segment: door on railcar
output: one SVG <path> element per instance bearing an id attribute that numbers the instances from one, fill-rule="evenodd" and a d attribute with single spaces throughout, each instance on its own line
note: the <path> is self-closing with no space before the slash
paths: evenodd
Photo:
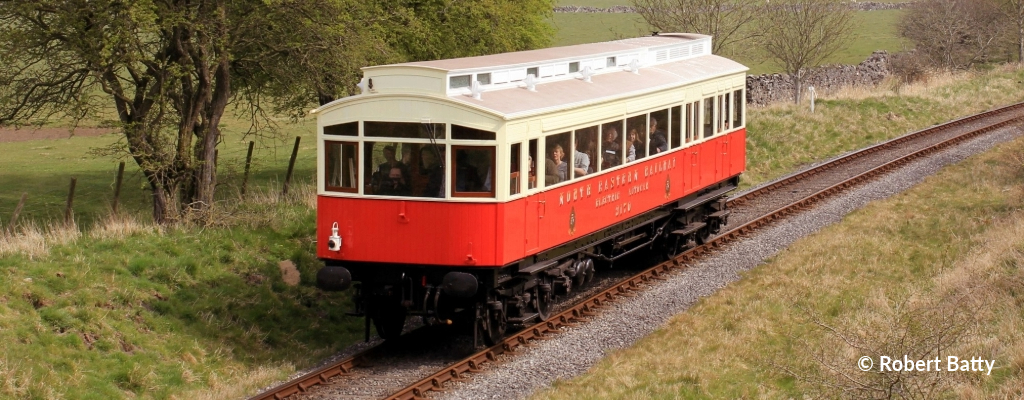
<path id="1" fill-rule="evenodd" d="M 690 147 L 689 158 L 689 174 L 690 188 L 695 189 L 701 187 L 702 183 L 701 176 L 701 170 L 699 146 Z"/>
<path id="2" fill-rule="evenodd" d="M 540 249 L 539 239 L 540 221 L 544 205 L 543 201 L 545 193 L 541 192 L 526 197 L 524 202 L 525 204 L 524 238 L 525 242 L 524 248 L 527 255 L 532 254 Z M 533 190 L 537 187 L 538 178 L 535 174 L 538 157 L 538 139 L 529 140 L 529 147 L 527 150 L 528 177 L 527 182 L 527 193 Z"/>
<path id="3" fill-rule="evenodd" d="M 723 137 L 720 146 L 720 153 L 718 156 L 718 168 L 716 172 L 716 180 L 721 180 L 726 178 L 731 170 L 730 165 L 729 149 L 730 143 L 730 137 Z"/>
<path id="4" fill-rule="evenodd" d="M 540 221 L 544 216 L 546 204 L 544 200 L 545 193 L 541 192 L 531 196 L 526 199 L 526 208 L 524 225 L 525 233 L 525 248 L 526 254 L 532 254 L 540 249 L 539 239 Z"/>

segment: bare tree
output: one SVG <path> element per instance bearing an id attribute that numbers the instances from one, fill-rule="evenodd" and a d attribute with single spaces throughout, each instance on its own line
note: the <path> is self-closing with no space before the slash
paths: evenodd
<path id="1" fill-rule="evenodd" d="M 764 6 L 758 20 L 760 27 L 760 46 L 768 57 L 778 63 L 794 80 L 794 101 L 799 103 L 802 93 L 802 84 L 808 69 L 819 66 L 843 47 L 851 37 L 853 25 L 852 20 L 854 11 L 849 7 L 838 0 L 777 0 Z"/>
<path id="2" fill-rule="evenodd" d="M 637 12 L 652 26 L 664 32 L 692 32 L 710 35 L 714 37 L 712 51 L 715 55 L 727 50 L 737 51 L 733 46 L 744 42 L 757 35 L 751 23 L 757 18 L 760 0 L 633 0 L 633 4 Z"/>
<path id="3" fill-rule="evenodd" d="M 900 34 L 914 43 L 916 50 L 934 65 L 948 69 L 966 69 L 977 63 L 987 61 L 990 55 L 996 48 L 1006 28 L 1001 21 L 1001 14 L 995 3 L 989 0 L 923 0 L 912 5 L 899 24 Z"/>
<path id="4" fill-rule="evenodd" d="M 1001 0 L 999 3 L 1000 9 L 1005 17 L 1007 18 L 1014 28 L 1014 34 L 1012 35 L 1016 45 L 1018 54 L 1018 62 L 1024 64 L 1024 0 Z"/>

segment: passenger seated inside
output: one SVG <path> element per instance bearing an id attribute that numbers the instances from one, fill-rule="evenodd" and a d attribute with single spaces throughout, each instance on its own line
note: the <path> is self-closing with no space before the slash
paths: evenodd
<path id="1" fill-rule="evenodd" d="M 374 194 L 387 195 L 409 195 L 409 193 L 399 194 L 395 194 L 396 186 L 392 177 L 394 168 L 398 170 L 398 177 L 401 182 L 405 192 L 409 192 L 409 174 L 407 166 L 395 158 L 395 146 L 388 145 L 384 147 L 383 152 L 386 161 L 378 166 L 377 171 L 372 175 L 373 182 L 372 186 Z"/>
<path id="2" fill-rule="evenodd" d="M 613 126 L 609 126 L 604 129 L 605 136 L 605 140 L 602 145 L 602 157 L 601 168 L 605 169 L 620 165 L 621 163 L 621 146 L 617 139 L 618 139 L 617 129 Z"/>
<path id="3" fill-rule="evenodd" d="M 590 157 L 586 152 L 589 148 L 589 142 L 585 139 L 578 139 L 573 161 L 574 163 L 574 173 L 576 177 L 584 176 L 591 172 L 590 169 Z"/>
<path id="4" fill-rule="evenodd" d="M 532 189 L 536 187 L 536 170 L 534 166 L 534 162 L 532 156 L 528 156 L 528 169 L 529 167 L 528 176 L 528 189 Z"/>
<path id="5" fill-rule="evenodd" d="M 641 158 L 645 157 L 645 146 L 638 132 L 638 129 L 634 127 L 630 129 L 629 133 L 627 136 L 627 160 L 631 162 Z"/>
<path id="6" fill-rule="evenodd" d="M 555 145 L 552 151 L 552 158 L 546 160 L 545 182 L 545 186 L 548 186 L 556 184 L 566 180 L 568 169 L 567 163 L 563 160 L 564 152 L 560 145 Z"/>
<path id="7" fill-rule="evenodd" d="M 439 162 L 437 152 L 439 151 L 430 147 L 424 147 L 420 153 L 420 158 L 422 162 L 420 173 L 426 176 L 427 183 L 421 197 L 444 197 L 444 166 Z"/>
<path id="8" fill-rule="evenodd" d="M 409 184 L 402 169 L 396 166 L 391 168 L 388 172 L 387 178 L 382 180 L 379 194 L 383 195 L 398 196 L 407 196 L 411 195 Z"/>
<path id="9" fill-rule="evenodd" d="M 668 150 L 668 142 L 664 131 L 658 129 L 658 121 L 652 117 L 650 120 L 650 149 L 649 154 L 653 155 L 664 152 Z"/>

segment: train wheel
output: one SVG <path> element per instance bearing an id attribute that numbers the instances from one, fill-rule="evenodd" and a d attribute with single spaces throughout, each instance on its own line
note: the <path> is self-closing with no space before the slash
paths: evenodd
<path id="1" fill-rule="evenodd" d="M 507 322 L 502 303 L 498 301 L 494 301 L 487 304 L 486 318 L 483 322 L 483 335 L 485 343 L 489 346 L 497 345 L 503 339 L 507 326 Z"/>
<path id="2" fill-rule="evenodd" d="M 695 234 L 697 244 L 700 245 L 704 244 L 710 241 L 713 236 L 711 229 L 707 225 L 697 231 Z"/>
<path id="3" fill-rule="evenodd" d="M 534 296 L 534 307 L 538 314 L 540 320 L 547 320 L 550 316 L 553 300 L 553 289 L 549 279 L 544 279 L 535 287 Z"/>
<path id="4" fill-rule="evenodd" d="M 398 338 L 402 333 L 406 318 L 406 310 L 402 307 L 396 305 L 391 307 L 384 307 L 371 313 L 371 318 L 374 324 L 378 336 L 386 340 Z"/>
<path id="5" fill-rule="evenodd" d="M 585 278 L 584 284 L 588 284 L 594 280 L 596 274 L 596 270 L 594 265 L 592 261 L 591 263 L 588 263 L 586 271 L 586 280 Z"/>
<path id="6" fill-rule="evenodd" d="M 683 244 L 685 244 L 686 240 L 678 235 L 672 235 L 664 240 L 664 248 L 663 253 L 666 260 L 671 260 L 681 253 Z"/>

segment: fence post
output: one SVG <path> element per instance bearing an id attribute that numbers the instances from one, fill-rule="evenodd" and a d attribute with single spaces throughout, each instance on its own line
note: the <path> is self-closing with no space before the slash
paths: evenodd
<path id="1" fill-rule="evenodd" d="M 301 137 L 297 136 L 295 139 L 295 141 L 288 168 L 283 188 L 282 196 L 288 194 L 289 187 L 293 172 L 294 166 L 299 148 L 300 141 Z"/>
<path id="2" fill-rule="evenodd" d="M 14 211 L 13 215 L 7 229 L 8 233 L 13 233 L 15 228 L 16 223 L 27 197 L 27 191 L 22 196 Z"/>
<path id="3" fill-rule="evenodd" d="M 71 179 L 69 193 L 67 199 L 64 220 L 65 224 L 69 224 L 72 220 L 72 212 L 73 200 L 77 179 L 73 177 Z"/>
<path id="4" fill-rule="evenodd" d="M 244 175 L 240 193 L 243 197 L 245 195 L 250 172 L 251 160 L 253 152 L 254 145 L 254 141 L 249 141 L 245 165 L 244 170 Z"/>
<path id="5" fill-rule="evenodd" d="M 120 191 L 121 193 L 122 182 L 125 165 L 125 161 L 119 162 L 119 165 L 115 183 L 115 190 L 112 207 L 113 214 L 118 214 Z"/>

